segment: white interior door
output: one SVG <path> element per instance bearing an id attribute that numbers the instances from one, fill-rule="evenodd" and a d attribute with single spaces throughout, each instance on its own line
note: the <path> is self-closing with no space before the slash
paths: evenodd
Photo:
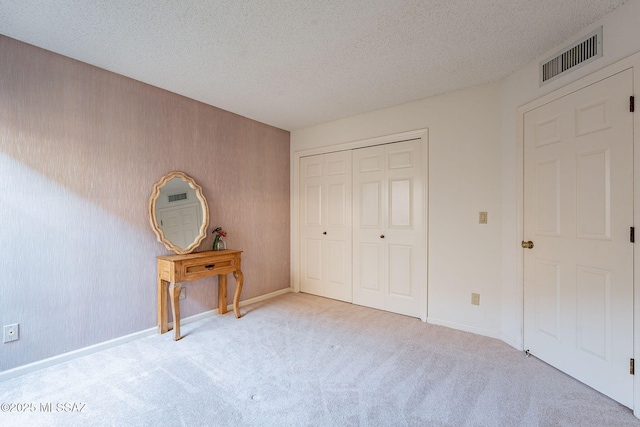
<path id="1" fill-rule="evenodd" d="M 351 151 L 332 153 L 307 157 L 300 159 L 300 211 L 301 291 L 348 302 L 352 302 L 352 264 L 351 257 L 352 227 L 351 188 L 352 184 Z"/>
<path id="2" fill-rule="evenodd" d="M 633 245 L 630 241 L 630 228 L 633 224 L 633 116 L 629 111 L 629 97 L 633 92 L 632 70 L 627 70 L 528 112 L 524 116 L 525 145 L 524 210 L 524 239 L 533 241 L 533 249 L 524 249 L 524 347 L 536 356 L 629 407 L 633 406 L 633 380 L 629 370 L 630 360 L 633 356 Z"/>
<path id="3" fill-rule="evenodd" d="M 420 140 L 408 141 L 353 150 L 354 173 L 353 268 L 353 303 L 416 317 L 424 317 L 426 300 L 426 236 L 424 226 L 424 184 Z"/>

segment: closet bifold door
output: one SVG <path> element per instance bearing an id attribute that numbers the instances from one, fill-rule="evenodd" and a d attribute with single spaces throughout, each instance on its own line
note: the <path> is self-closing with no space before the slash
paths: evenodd
<path id="1" fill-rule="evenodd" d="M 303 292 L 348 302 L 352 300 L 352 159 L 351 151 L 338 152 L 300 158 L 300 184 L 299 188 L 300 214 L 299 222 L 300 228 L 300 288 Z"/>
<path id="2" fill-rule="evenodd" d="M 424 199 L 425 189 L 420 139 L 353 150 L 353 303 L 420 318 L 426 299 L 426 239 L 424 220 Z"/>

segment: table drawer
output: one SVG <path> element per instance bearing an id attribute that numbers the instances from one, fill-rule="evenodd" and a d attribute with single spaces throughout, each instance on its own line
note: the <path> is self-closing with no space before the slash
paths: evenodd
<path id="1" fill-rule="evenodd" d="M 185 279 L 193 275 L 199 275 L 203 273 L 208 274 L 226 274 L 221 271 L 231 272 L 235 270 L 235 259 L 229 259 L 219 260 L 209 260 L 204 262 L 200 262 L 196 264 L 185 264 L 183 267 L 183 276 Z"/>

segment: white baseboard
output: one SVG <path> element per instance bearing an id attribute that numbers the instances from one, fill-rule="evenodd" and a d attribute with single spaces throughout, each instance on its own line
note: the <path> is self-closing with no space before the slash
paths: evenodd
<path id="1" fill-rule="evenodd" d="M 0 372 L 0 382 L 65 362 L 107 349 L 121 345 L 132 341 L 150 336 L 157 333 L 158 328 L 157 326 L 100 343 L 99 343 L 38 361 Z M 277 291 L 239 302 L 239 306 L 242 307 L 262 301 L 291 292 L 292 288 L 286 288 Z M 182 325 L 198 321 L 218 313 L 218 309 L 211 310 L 188 317 L 180 320 Z M 228 311 L 233 311 L 233 305 L 228 305 Z M 172 327 L 174 323 L 170 322 L 168 326 Z"/>
<path id="2" fill-rule="evenodd" d="M 455 322 L 430 317 L 427 318 L 427 323 L 437 325 L 448 327 L 454 329 L 472 333 L 479 335 L 497 339 L 501 340 L 502 339 L 500 331 L 496 331 L 472 326 Z"/>
<path id="3" fill-rule="evenodd" d="M 293 292 L 293 288 L 289 287 L 271 293 L 252 298 L 244 301 L 240 301 L 239 306 L 241 307 L 252 304 L 262 301 L 270 299 L 288 293 Z M 233 310 L 233 306 L 229 305 L 227 310 Z"/>
<path id="4" fill-rule="evenodd" d="M 92 345 L 48 358 L 7 370 L 0 373 L 0 382 L 58 364 L 94 353 L 129 342 L 149 336 L 157 332 L 157 327 L 153 327 L 148 329 Z"/>

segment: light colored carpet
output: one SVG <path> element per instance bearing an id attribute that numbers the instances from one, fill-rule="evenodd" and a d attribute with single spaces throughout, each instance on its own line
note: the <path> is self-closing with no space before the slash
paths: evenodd
<path id="1" fill-rule="evenodd" d="M 236 320 L 232 313 L 212 317 L 183 326 L 184 339 L 174 343 L 170 334 L 152 336 L 0 383 L 0 403 L 35 404 L 35 413 L 0 412 L 1 426 L 109 426 L 500 426 L 640 426 L 630 410 L 536 359 L 527 357 L 500 341 L 423 323 L 419 320 L 304 294 L 288 294 L 243 308 L 244 317 Z M 56 412 L 60 409 L 73 409 L 73 403 L 85 405 L 80 412 Z M 52 403 L 51 412 L 41 412 L 41 404 Z"/>

